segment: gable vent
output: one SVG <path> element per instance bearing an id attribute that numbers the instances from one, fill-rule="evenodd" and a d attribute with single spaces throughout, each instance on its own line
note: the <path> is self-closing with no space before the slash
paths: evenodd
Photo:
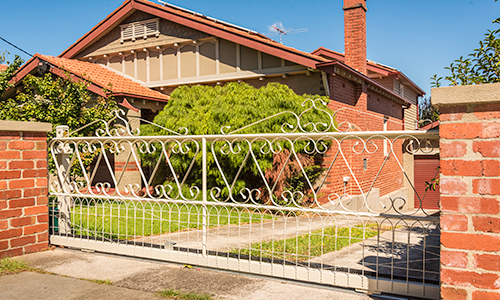
<path id="1" fill-rule="evenodd" d="M 130 40 L 134 41 L 139 38 L 147 39 L 148 37 L 153 36 L 158 37 L 160 33 L 159 30 L 159 19 L 152 19 L 148 20 L 121 25 L 120 24 L 121 30 L 121 43 L 126 42 L 124 41 Z"/>

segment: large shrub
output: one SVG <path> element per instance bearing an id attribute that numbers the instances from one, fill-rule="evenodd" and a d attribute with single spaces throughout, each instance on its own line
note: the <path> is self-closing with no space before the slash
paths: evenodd
<path id="1" fill-rule="evenodd" d="M 170 101 L 154 120 L 154 123 L 178 132 L 183 132 L 182 127 L 186 127 L 189 135 L 221 134 L 221 128 L 226 134 L 238 129 L 237 133 L 282 133 L 282 129 L 289 130 L 297 125 L 297 119 L 293 114 L 284 112 L 292 112 L 298 115 L 313 105 L 311 101 L 305 103 L 305 99 L 321 99 L 325 104 L 329 101 L 328 97 L 313 95 L 298 96 L 288 86 L 277 83 L 270 83 L 266 86 L 258 89 L 244 83 L 229 83 L 223 86 L 181 86 L 172 93 Z M 231 186 L 235 180 L 231 193 L 236 198 L 245 196 L 235 196 L 242 192 L 248 196 L 252 189 L 255 197 L 256 189 L 261 190 L 261 199 L 270 193 L 265 187 L 262 174 L 269 182 L 271 188 L 277 183 L 273 192 L 279 201 L 282 192 L 301 172 L 298 162 L 304 166 L 308 175 L 315 176 L 322 170 L 314 165 L 313 157 L 304 152 L 304 148 L 312 146 L 304 142 L 297 142 L 293 145 L 298 157 L 293 156 L 287 163 L 285 158 L 292 146 L 291 141 L 282 140 L 272 143 L 274 149 L 283 148 L 278 154 L 268 150 L 271 144 L 261 141 L 249 142 L 243 141 L 232 144 L 233 151 L 242 150 L 238 153 L 222 154 L 221 149 L 226 153 L 231 146 L 225 142 L 208 143 L 208 187 L 224 187 L 218 197 L 220 199 L 229 195 L 227 184 Z M 156 182 L 171 186 L 179 192 L 179 185 L 174 181 L 182 182 L 184 175 L 191 166 L 190 175 L 185 182 L 188 187 L 193 186 L 201 187 L 201 153 L 196 154 L 196 145 L 192 143 L 183 144 L 185 150 L 189 146 L 191 150 L 184 154 L 178 152 L 178 145 L 171 143 L 165 147 L 176 174 L 172 174 L 168 166 L 154 178 Z M 306 131 L 313 131 L 313 126 L 309 123 L 329 123 L 329 115 L 323 111 L 312 109 L 303 115 L 300 122 Z M 151 125 L 142 125 L 141 135 L 173 135 L 170 131 Z M 152 154 L 143 155 L 143 164 L 153 166 L 158 162 L 160 150 Z M 214 153 L 226 177 L 227 183 L 216 165 Z M 282 114 L 251 126 L 244 127 L 278 113 Z M 282 177 L 278 178 L 280 167 L 276 163 L 285 167 Z M 328 108 L 317 101 L 316 105 L 332 114 Z M 320 124 L 317 129 L 322 130 L 334 130 Z M 251 147 L 252 153 L 244 160 Z M 307 186 L 301 190 L 307 193 Z M 292 127 L 281 125 L 289 123 Z M 296 186 L 289 189 L 296 191 Z M 166 159 L 163 155 L 160 162 Z M 191 198 L 190 194 L 184 197 Z"/>

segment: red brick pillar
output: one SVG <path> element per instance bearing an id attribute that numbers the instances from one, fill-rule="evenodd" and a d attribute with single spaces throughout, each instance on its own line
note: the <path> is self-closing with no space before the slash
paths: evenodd
<path id="1" fill-rule="evenodd" d="M 481 85 L 437 88 L 432 90 L 432 103 L 440 108 L 440 137 L 441 177 L 440 181 L 441 201 L 441 295 L 443 299 L 475 299 L 500 299 L 500 132 L 500 84 L 485 84 Z"/>
<path id="2" fill-rule="evenodd" d="M 52 129 L 51 124 L 47 123 L 7 121 L 0 121 L 0 257 L 15 256 L 38 251 L 48 247 L 48 207 L 47 184 L 47 132 Z"/>

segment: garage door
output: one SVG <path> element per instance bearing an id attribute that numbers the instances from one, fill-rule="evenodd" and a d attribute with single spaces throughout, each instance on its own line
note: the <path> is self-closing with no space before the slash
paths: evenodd
<path id="1" fill-rule="evenodd" d="M 439 198 L 440 194 L 439 189 L 439 185 L 436 185 L 436 189 L 434 191 L 430 189 L 426 190 L 426 182 L 431 182 L 433 178 L 439 178 L 439 174 L 437 169 L 439 166 L 439 155 L 424 155 L 420 156 L 415 156 L 414 165 L 414 175 L 415 189 L 419 197 L 415 194 L 415 208 L 420 207 L 419 196 L 422 203 L 422 207 L 428 209 L 439 209 Z"/>

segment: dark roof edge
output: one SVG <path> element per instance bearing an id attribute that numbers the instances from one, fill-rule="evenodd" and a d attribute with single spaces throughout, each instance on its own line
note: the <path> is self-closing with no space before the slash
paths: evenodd
<path id="1" fill-rule="evenodd" d="M 402 72 L 394 68 L 390 67 L 368 60 L 367 61 L 367 69 L 372 69 L 372 71 L 377 71 L 386 76 L 400 76 L 410 83 L 411 86 L 415 88 L 415 89 L 419 94 L 417 95 L 422 96 L 426 94 L 421 88 Z M 318 55 L 330 55 L 331 57 L 340 61 L 345 58 L 344 54 L 322 47 L 321 47 L 311 52 L 311 54 Z"/>
<path id="2" fill-rule="evenodd" d="M 9 82 L 16 85 L 15 86 L 19 83 L 39 65 L 40 61 L 44 61 L 45 63 L 49 64 L 50 67 L 48 71 L 57 76 L 62 77 L 69 73 L 72 80 L 80 82 L 89 82 L 88 90 L 98 95 L 106 98 L 110 96 L 121 96 L 132 97 L 140 99 L 151 100 L 162 102 L 169 102 L 166 99 L 153 97 L 144 95 L 138 95 L 127 93 L 119 92 L 115 93 L 111 91 L 105 93 L 106 88 L 84 77 L 67 70 L 60 66 L 43 58 L 40 54 L 37 53 L 20 68 Z M 9 88 L 6 92 L 11 89 Z"/>
<path id="3" fill-rule="evenodd" d="M 127 15 L 130 11 L 139 10 L 171 21 L 212 35 L 217 37 L 226 39 L 257 50 L 272 55 L 312 68 L 319 62 L 326 61 L 324 58 L 302 51 L 282 45 L 269 39 L 265 41 L 260 35 L 250 34 L 239 29 L 222 28 L 214 24 L 210 24 L 194 17 L 185 15 L 180 11 L 171 8 L 162 10 L 163 6 L 158 7 L 159 4 L 148 1 L 134 0 L 127 0 L 119 7 L 67 49 L 60 54 L 59 57 L 66 58 L 72 58 L 82 50 L 90 43 L 116 23 L 121 18 Z"/>
<path id="4" fill-rule="evenodd" d="M 58 57 L 71 58 L 72 53 L 68 55 L 68 52 L 72 52 L 70 51 L 90 36 L 93 40 L 92 34 L 97 30 L 104 27 L 101 33 L 110 27 L 108 26 L 104 26 L 111 18 L 113 23 L 122 17 L 127 13 L 132 10 L 130 3 L 133 0 L 125 0 L 119 7 L 109 14 L 106 18 L 101 21 L 76 41 L 69 47 L 61 53 Z M 126 11 L 122 11 L 123 8 Z"/>
<path id="5" fill-rule="evenodd" d="M 388 89 L 372 79 L 341 62 L 337 61 L 333 61 L 329 62 L 316 64 L 318 69 L 330 74 L 339 73 L 336 68 L 339 68 L 352 75 L 359 80 L 356 81 L 362 81 L 366 84 L 368 88 L 384 96 L 386 96 L 390 99 L 398 103 L 409 107 L 412 103 L 407 100 L 401 96 Z M 350 78 L 347 78 L 348 80 L 355 81 Z"/>

